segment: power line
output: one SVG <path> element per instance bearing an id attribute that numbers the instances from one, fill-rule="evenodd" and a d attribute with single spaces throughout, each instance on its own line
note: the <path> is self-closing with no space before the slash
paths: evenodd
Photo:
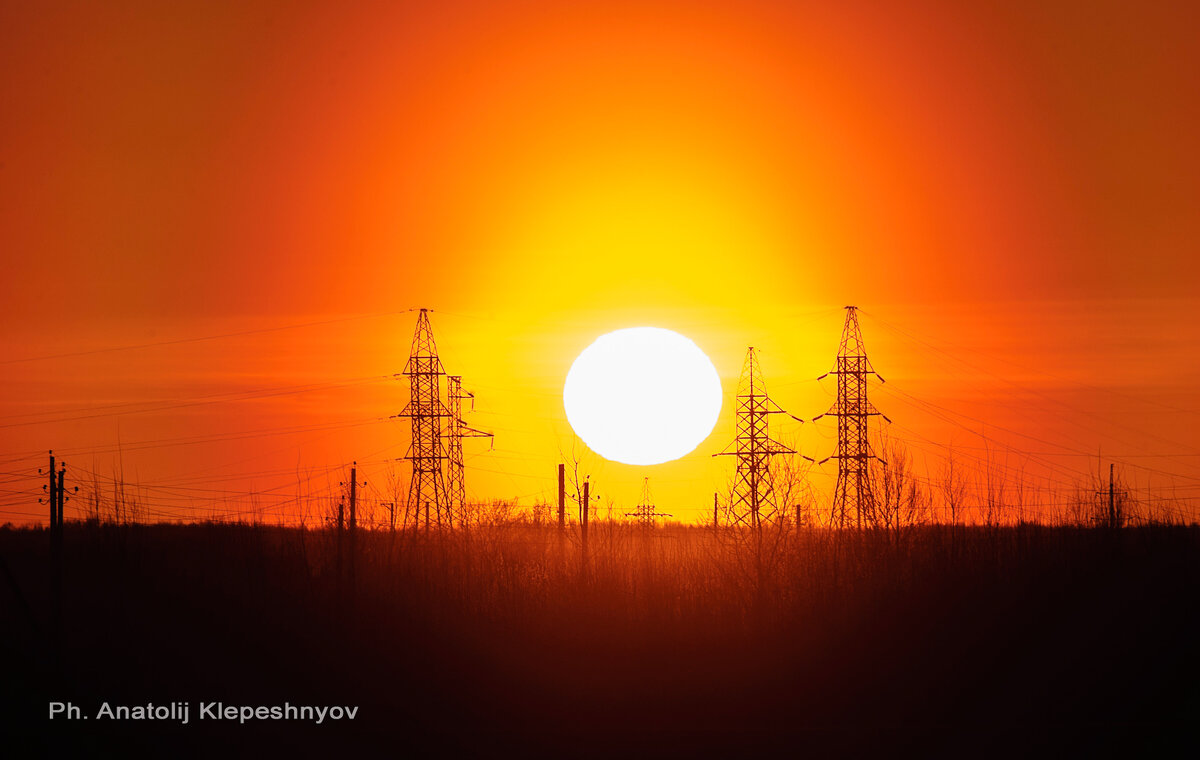
<path id="1" fill-rule="evenodd" d="M 947 414 L 960 417 L 1042 444 L 1063 449 L 1074 454 L 1084 456 L 1096 456 L 1096 454 L 1080 450 L 1063 444 L 1059 444 L 1033 435 L 991 423 L 963 413 L 954 411 L 930 402 L 919 399 L 893 386 L 883 389 L 887 392 L 907 397 L 916 403 L 923 404 L 939 409 Z M 1129 466 L 1178 478 L 1200 481 L 1200 477 L 1176 473 L 1130 462 L 1122 462 Z M 976 432 L 954 420 L 945 418 L 949 423 L 957 425 L 970 432 Z"/>
<path id="2" fill-rule="evenodd" d="M 965 360 L 956 354 L 940 348 L 872 315 L 868 315 L 881 326 L 897 335 L 945 356 L 969 368 L 987 375 L 1019 390 L 1039 396 L 1049 402 L 1069 410 L 1136 433 L 1159 440 L 1173 446 L 1188 448 L 1190 447 L 1159 435 L 1101 417 L 1090 411 L 1076 407 L 1054 398 L 1034 388 L 1025 387 L 1018 383 Z M 1164 404 L 1118 392 L 1111 389 L 1075 381 L 1071 381 L 1038 369 L 1044 376 L 1092 390 L 1108 393 L 1143 403 L 1161 407 L 1174 411 L 1200 415 L 1200 411 Z M 999 357 L 1003 361 L 1013 366 L 1030 371 L 1030 369 Z M 1073 424 L 1083 427 L 1077 420 L 1068 420 Z"/>
<path id="3" fill-rule="evenodd" d="M 0 365 L 5 365 L 118 352 L 137 350 L 164 346 L 203 342 L 228 338 L 306 328 L 388 316 L 395 316 L 413 311 L 414 308 L 402 311 L 355 315 L 325 320 L 246 330 L 211 335 L 118 346 L 14 359 L 0 360 Z"/>
<path id="4" fill-rule="evenodd" d="M 30 421 L 0 424 L 0 428 L 7 428 L 68 422 L 114 416 L 159 412 L 218 403 L 236 402 L 282 396 L 301 394 L 392 380 L 386 376 L 368 376 L 347 381 L 293 386 L 285 386 L 280 389 L 223 393 L 138 409 L 97 413 Z M 140 406 L 150 402 L 131 402 L 127 404 L 102 405 L 93 409 L 113 409 Z M 13 416 L 26 417 L 41 413 L 27 413 Z"/>

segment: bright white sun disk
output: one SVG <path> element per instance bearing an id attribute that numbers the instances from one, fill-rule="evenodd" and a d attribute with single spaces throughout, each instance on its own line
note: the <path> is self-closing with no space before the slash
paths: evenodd
<path id="1" fill-rule="evenodd" d="M 691 340 L 675 332 L 656 327 L 634 327 L 601 335 L 576 358 L 567 375 L 562 396 L 569 424 L 590 449 L 607 459 L 633 465 L 652 465 L 674 460 L 691 452 L 710 434 L 720 413 L 722 398 L 720 379 L 711 361 Z"/>

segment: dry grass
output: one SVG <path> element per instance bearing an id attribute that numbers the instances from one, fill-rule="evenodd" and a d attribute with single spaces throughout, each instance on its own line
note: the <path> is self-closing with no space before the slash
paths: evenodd
<path id="1" fill-rule="evenodd" d="M 85 700 L 212 699 L 363 704 L 363 718 L 337 740 L 382 741 L 401 734 L 415 747 L 480 750 L 501 736 L 523 745 L 557 747 L 561 741 L 676 743 L 700 736 L 714 750 L 731 737 L 935 737 L 940 742 L 1001 724 L 1090 726 L 1098 738 L 1129 724 L 1174 725 L 1190 715 L 1184 683 L 1195 683 L 1200 529 L 1177 526 L 1109 530 L 1025 525 L 1012 527 L 928 526 L 866 532 L 779 528 L 764 559 L 747 554 L 751 543 L 710 528 L 673 526 L 649 531 L 604 520 L 592 524 L 586 573 L 577 531 L 507 519 L 451 533 L 360 531 L 353 560 L 346 542 L 339 577 L 336 532 L 241 525 L 67 525 L 63 639 L 56 661 L 45 647 L 45 534 L 37 530 L 0 530 L 0 549 L 33 615 L 9 604 L 3 613 L 7 652 L 40 652 L 17 668 L 8 698 L 20 706 L 66 692 Z M 125 740 L 118 725 L 104 739 Z"/>

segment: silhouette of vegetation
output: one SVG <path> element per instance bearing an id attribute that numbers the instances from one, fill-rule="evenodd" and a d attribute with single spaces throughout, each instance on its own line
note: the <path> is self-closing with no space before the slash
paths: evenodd
<path id="1" fill-rule="evenodd" d="M 333 727 L 212 725 L 186 732 L 170 725 L 54 723 L 56 741 L 69 748 L 118 751 L 165 739 L 192 742 L 209 735 L 240 742 L 256 731 L 303 750 L 370 745 L 439 752 L 554 749 L 586 740 L 590 748 L 745 750 L 745 740 L 805 740 L 808 747 L 953 746 L 967 736 L 1064 726 L 1088 746 L 1157 740 L 1194 720 L 1200 527 L 1148 523 L 1119 530 L 1080 525 L 947 525 L 932 519 L 930 496 L 907 480 L 900 458 L 891 458 L 879 526 L 859 531 L 781 520 L 771 526 L 772 559 L 748 577 L 746 559 L 711 526 L 664 525 L 646 532 L 630 521 L 597 517 L 592 527 L 588 573 L 580 574 L 578 538 L 562 540 L 554 522 L 491 503 L 464 529 L 451 532 L 369 529 L 359 535 L 354 583 L 338 575 L 334 529 L 326 524 L 302 529 L 246 524 L 147 525 L 94 520 L 66 525 L 62 641 L 47 639 L 46 533 L 39 529 L 0 529 L 0 551 L 10 578 L 0 624 L 10 662 L 4 697 L 17 713 L 67 698 L 92 710 L 102 701 L 223 700 L 240 704 L 362 704 L 358 721 Z M 41 714 L 20 716 L 31 730 L 48 726 Z"/>

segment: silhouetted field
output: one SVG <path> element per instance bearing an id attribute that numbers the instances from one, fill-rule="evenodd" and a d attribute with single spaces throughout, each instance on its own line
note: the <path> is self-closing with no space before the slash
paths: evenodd
<path id="1" fill-rule="evenodd" d="M 334 533 L 251 526 L 66 526 L 61 643 L 54 645 L 48 575 L 49 536 L 42 530 L 0 530 L 0 552 L 10 576 L 2 580 L 6 717 L 18 720 L 16 734 L 49 749 L 129 754 L 148 749 L 181 753 L 224 742 L 238 756 L 269 741 L 268 757 L 376 747 L 393 755 L 526 752 L 735 754 L 782 745 L 792 755 L 867 749 L 973 756 L 1003 747 L 1028 751 L 1051 744 L 1080 753 L 1193 742 L 1200 703 L 1200 528 L 1177 526 L 1110 530 L 1057 527 L 919 527 L 898 534 L 791 530 L 760 560 L 748 561 L 748 547 L 709 528 L 663 527 L 651 532 L 601 522 L 593 526 L 587 572 L 582 571 L 577 535 L 532 525 L 485 526 L 447 536 L 360 531 L 352 575 L 349 543 L 338 580 Z M 46 720 L 49 700 L 72 701 L 90 713 L 102 702 L 136 704 L 215 700 L 242 705 L 289 703 L 362 706 L 354 723 L 189 724 Z"/>

